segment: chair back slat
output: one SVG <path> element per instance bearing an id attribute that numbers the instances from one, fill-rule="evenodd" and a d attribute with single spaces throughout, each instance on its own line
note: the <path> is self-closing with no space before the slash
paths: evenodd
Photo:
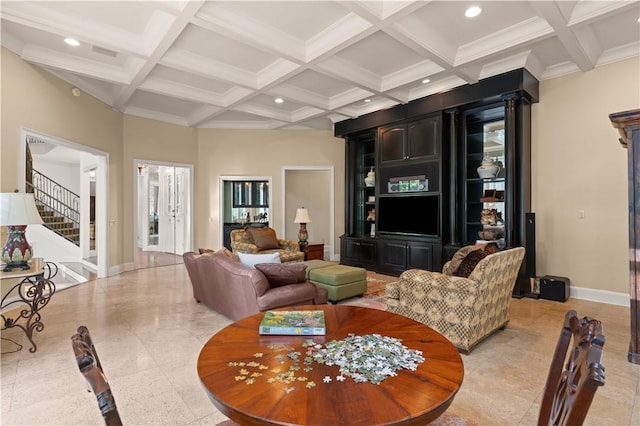
<path id="1" fill-rule="evenodd" d="M 602 330 L 602 325 L 600 321 L 586 317 L 579 319 L 577 313 L 572 310 L 566 314 L 564 324 L 552 359 L 540 409 L 538 426 L 563 425 L 578 426 L 583 424 L 597 389 L 605 384 L 604 368 L 601 362 L 605 340 Z"/>
<path id="2" fill-rule="evenodd" d="M 91 387 L 93 392 L 96 396 L 99 408 L 107 426 L 122 426 L 122 424 L 113 395 L 88 330 L 85 326 L 80 326 L 75 334 L 71 337 L 72 346 L 79 369 Z"/>

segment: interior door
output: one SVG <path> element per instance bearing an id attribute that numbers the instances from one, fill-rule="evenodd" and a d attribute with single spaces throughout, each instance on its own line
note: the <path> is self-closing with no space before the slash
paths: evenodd
<path id="1" fill-rule="evenodd" d="M 139 179 L 138 204 L 138 249 L 144 253 L 138 258 L 138 263 L 151 263 L 155 265 L 170 264 L 180 262 L 182 254 L 190 249 L 191 243 L 190 205 L 191 193 L 190 175 L 192 171 L 187 167 L 156 164 L 144 164 L 140 163 L 137 168 L 141 171 Z"/>
<path id="2" fill-rule="evenodd" d="M 184 168 L 176 167 L 159 166 L 159 173 L 161 182 L 160 191 L 163 194 L 160 199 L 159 230 L 158 229 L 159 241 L 162 252 L 182 255 L 186 249 L 185 243 L 188 232 L 187 223 L 185 216 L 185 209 L 187 193 L 188 175 L 188 170 Z"/>

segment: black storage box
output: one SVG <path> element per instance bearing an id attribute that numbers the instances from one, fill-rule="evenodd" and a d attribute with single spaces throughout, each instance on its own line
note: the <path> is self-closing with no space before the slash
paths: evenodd
<path id="1" fill-rule="evenodd" d="M 540 279 L 540 298 L 562 302 L 568 300 L 570 292 L 570 278 L 546 275 Z"/>

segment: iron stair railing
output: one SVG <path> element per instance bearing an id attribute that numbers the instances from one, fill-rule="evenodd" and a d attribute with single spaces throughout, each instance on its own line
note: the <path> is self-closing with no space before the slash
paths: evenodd
<path id="1" fill-rule="evenodd" d="M 80 222 L 80 199 L 79 195 L 71 191 L 60 184 L 34 169 L 32 169 L 32 177 L 31 182 L 27 181 L 27 192 L 33 192 L 34 196 L 45 226 L 76 245 L 80 246 L 79 236 Z"/>

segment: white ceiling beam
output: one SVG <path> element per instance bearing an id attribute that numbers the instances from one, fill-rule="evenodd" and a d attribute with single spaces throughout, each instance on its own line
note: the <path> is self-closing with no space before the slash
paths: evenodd
<path id="1" fill-rule="evenodd" d="M 599 43 L 591 47 L 592 51 L 588 52 L 584 47 L 584 45 L 578 38 L 575 32 L 568 28 L 568 22 L 555 2 L 532 2 L 531 5 L 538 14 L 547 21 L 554 31 L 557 38 L 570 56 L 573 62 L 577 65 L 580 70 L 585 71 L 593 69 L 597 58 L 601 54 L 601 49 L 597 47 Z M 584 28 L 584 37 L 590 38 L 592 43 L 598 39 L 589 36 L 589 30 Z"/>
<path id="2" fill-rule="evenodd" d="M 163 34 L 157 33 L 157 41 L 145 64 L 140 69 L 133 78 L 131 83 L 122 88 L 120 92 L 114 100 L 114 106 L 119 109 L 125 105 L 139 86 L 158 63 L 171 46 L 180 35 L 189 22 L 195 15 L 205 1 L 203 0 L 191 0 L 174 20 L 172 25 Z M 156 31 L 160 28 L 155 28 Z"/>
<path id="3" fill-rule="evenodd" d="M 127 71 L 120 67 L 86 59 L 33 45 L 27 45 L 22 48 L 21 57 L 25 61 L 46 67 L 79 74 L 114 83 L 123 84 L 129 84 L 131 77 Z M 138 65 L 142 66 L 144 62 L 140 61 Z"/>

